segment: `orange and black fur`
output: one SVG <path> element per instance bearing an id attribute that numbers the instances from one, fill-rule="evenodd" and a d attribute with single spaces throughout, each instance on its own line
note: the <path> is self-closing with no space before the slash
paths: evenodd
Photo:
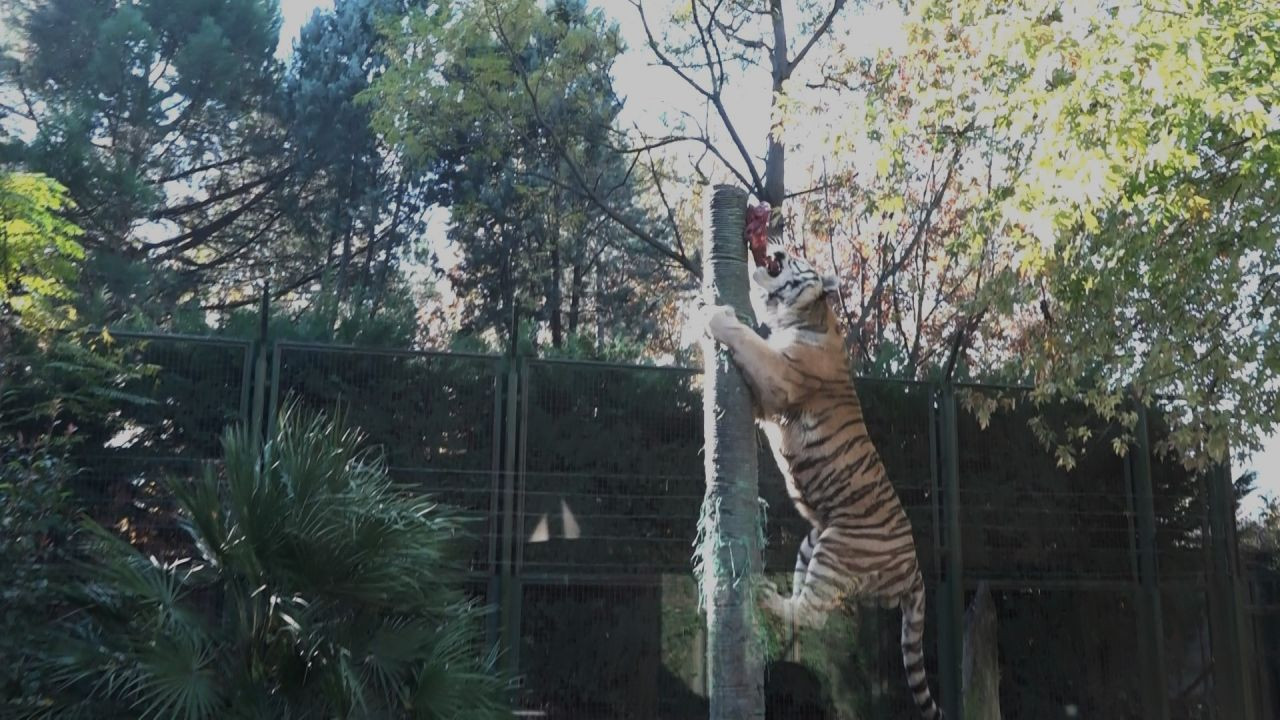
<path id="1" fill-rule="evenodd" d="M 910 689 L 923 716 L 929 720 L 943 717 L 927 685 L 922 642 L 925 617 L 925 589 L 913 541 L 911 525 L 869 436 L 855 389 L 843 340 L 827 298 L 835 283 L 818 275 L 806 260 L 774 249 L 776 275 L 758 268 L 751 279 L 764 300 L 760 317 L 771 330 L 767 341 L 737 318 L 731 307 L 707 307 L 702 315 L 708 334 L 729 349 L 754 394 L 758 416 L 797 510 L 813 527 L 799 547 L 791 596 L 783 598 L 771 584 L 765 587 L 760 601 L 765 608 L 801 626 L 821 627 L 828 613 L 848 599 L 902 609 L 901 645 Z"/>

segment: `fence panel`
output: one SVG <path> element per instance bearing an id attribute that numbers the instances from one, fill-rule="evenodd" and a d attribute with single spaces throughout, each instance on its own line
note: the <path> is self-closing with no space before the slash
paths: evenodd
<path id="1" fill-rule="evenodd" d="M 523 423 L 517 532 L 519 569 L 525 574 L 653 574 L 688 571 L 702 491 L 700 396 L 689 371 L 533 360 L 524 366 Z"/>
<path id="2" fill-rule="evenodd" d="M 1167 693 L 1171 720 L 1195 720 L 1223 718 L 1215 702 L 1215 663 L 1213 658 L 1207 569 L 1211 560 L 1206 540 L 1209 524 L 1206 486 L 1203 478 L 1188 472 L 1177 460 L 1153 451 L 1150 456 L 1156 547 L 1162 615 L 1162 641 Z M 1151 437 L 1161 437 L 1167 434 L 1167 427 L 1159 413 L 1148 413 Z"/>
<path id="3" fill-rule="evenodd" d="M 525 677 L 524 711 L 554 718 L 705 718 L 705 631 L 689 566 L 703 491 L 700 373 L 691 370 L 528 359 L 518 365 L 519 403 L 507 406 L 504 359 L 491 356 L 376 350 L 278 342 L 270 366 L 270 418 L 287 402 L 328 410 L 342 406 L 348 421 L 383 449 L 394 478 L 431 492 L 474 517 L 473 592 L 497 600 L 501 582 L 513 582 L 515 656 Z M 969 386 L 958 388 L 959 532 L 967 595 L 986 582 L 995 608 L 1002 715 L 1006 720 L 1053 717 L 1143 718 L 1150 672 L 1136 650 L 1152 639 L 1138 636 L 1155 615 L 1170 719 L 1225 719 L 1216 707 L 1209 613 L 1209 512 L 1204 481 L 1161 456 L 1150 457 L 1157 586 L 1146 597 L 1140 592 L 1132 468 L 1109 447 L 1113 435 L 1098 427 L 1074 470 L 1064 471 L 1027 428 L 1035 415 L 1022 391 Z M 146 372 L 121 390 L 149 401 L 124 405 L 113 422 L 85 423 L 81 485 L 97 518 L 160 556 L 183 546 L 160 476 L 187 477 L 218 456 L 222 428 L 249 416 L 252 342 L 118 333 L 117 343 Z M 915 718 L 902 670 L 899 611 L 860 607 L 836 613 L 822 630 L 794 632 L 773 622 L 764 638 L 771 658 L 765 687 L 770 718 Z M 911 520 L 930 600 L 937 596 L 941 557 L 933 386 L 862 378 L 857 384 L 870 434 Z M 1251 667 L 1264 718 L 1277 706 L 1277 572 L 1256 558 L 1247 563 L 1247 625 L 1257 639 Z M 761 495 L 768 505 L 765 571 L 782 589 L 790 586 L 795 550 L 809 528 L 793 508 L 766 442 L 760 436 Z M 938 692 L 936 638 L 944 615 L 929 607 L 925 644 L 931 688 Z M 1056 408 L 1057 426 L 1090 422 L 1073 408 Z M 505 508 L 499 484 L 505 470 L 514 479 L 515 497 Z M 514 577 L 497 573 L 505 547 L 515 556 Z M 515 466 L 503 466 L 507 443 L 516 443 Z M 1168 433 L 1156 416 L 1150 425 L 1153 439 Z M 503 513 L 510 513 L 511 535 L 503 538 Z"/>
<path id="4" fill-rule="evenodd" d="M 1150 709 L 1144 705 L 1142 683 L 1158 681 L 1157 668 L 1144 666 L 1139 620 L 1154 622 L 1158 610 L 1146 606 L 1139 590 L 1139 549 L 1130 467 L 1110 446 L 1115 434 L 1097 426 L 1083 409 L 1063 406 L 1046 409 L 1033 407 L 1024 391 L 967 386 L 956 391 L 962 405 L 971 411 L 958 413 L 962 551 L 966 584 L 971 591 L 980 581 L 990 585 L 996 618 L 1001 711 L 1005 719 L 1056 717 L 1142 718 Z M 1063 468 L 1058 453 L 1045 448 L 1029 427 L 1051 411 L 1046 427 L 1090 427 L 1091 435 L 1071 471 Z M 1173 633 L 1165 617 L 1165 653 L 1177 652 L 1179 661 L 1194 648 L 1195 638 Z M 1187 487 L 1158 485 L 1166 510 L 1193 497 Z M 1203 608 L 1176 602 L 1175 610 L 1198 613 L 1189 619 L 1191 628 L 1204 621 Z M 1174 532 L 1167 523 L 1157 529 L 1157 544 L 1170 541 Z"/>
<path id="5" fill-rule="evenodd" d="M 498 484 L 501 359 L 494 356 L 379 350 L 298 343 L 278 343 L 273 356 L 271 401 L 272 417 L 288 402 L 307 408 L 341 412 L 351 426 L 361 429 L 370 444 L 381 448 L 393 478 L 429 493 L 464 512 L 472 519 L 473 571 L 484 574 L 494 571 L 498 549 Z"/>
<path id="6" fill-rule="evenodd" d="M 220 437 L 227 426 L 247 419 L 251 345 L 248 341 L 186 336 L 115 332 L 113 348 L 122 353 L 124 362 L 141 373 L 117 389 L 121 398 L 113 418 L 80 418 L 78 432 L 83 441 L 77 449 L 82 470 L 75 484 L 95 520 L 116 530 L 145 551 L 163 558 L 181 551 L 187 541 L 177 526 L 171 495 L 164 489 L 163 480 L 194 477 L 205 464 L 220 460 Z"/>
<path id="7" fill-rule="evenodd" d="M 1253 658 L 1246 658 L 1245 667 L 1249 675 L 1247 684 L 1258 699 L 1258 716 L 1262 718 L 1280 717 L 1280 561 L 1274 548 L 1267 550 L 1257 549 L 1244 553 L 1243 566 L 1247 590 L 1245 613 L 1246 628 L 1251 634 Z"/>
<path id="8" fill-rule="evenodd" d="M 700 397 L 694 372 L 676 369 L 641 368 L 595 363 L 531 360 L 522 365 L 521 429 L 515 538 L 520 579 L 520 666 L 527 676 L 522 708 L 556 718 L 632 718 L 681 717 L 682 709 L 669 704 L 679 697 L 701 699 L 672 676 L 663 655 L 674 651 L 669 631 L 699 616 L 689 568 L 702 492 Z"/>

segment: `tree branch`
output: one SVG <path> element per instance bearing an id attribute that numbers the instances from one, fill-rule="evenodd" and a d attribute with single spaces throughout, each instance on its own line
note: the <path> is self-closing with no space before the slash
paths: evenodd
<path id="1" fill-rule="evenodd" d="M 834 0 L 832 7 L 819 26 L 792 60 L 786 64 L 786 78 L 789 78 L 794 71 L 817 42 L 830 28 L 836 16 L 845 5 L 846 0 Z"/>

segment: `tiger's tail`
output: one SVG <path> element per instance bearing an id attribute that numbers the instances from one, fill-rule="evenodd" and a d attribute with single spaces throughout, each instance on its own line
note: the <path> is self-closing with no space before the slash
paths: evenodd
<path id="1" fill-rule="evenodd" d="M 927 681 L 923 649 L 923 639 L 925 620 L 925 607 L 926 593 L 922 577 L 918 572 L 910 589 L 902 598 L 900 604 L 902 615 L 901 642 L 904 665 L 906 670 L 909 688 L 924 720 L 942 720 L 943 714 L 931 695 Z"/>

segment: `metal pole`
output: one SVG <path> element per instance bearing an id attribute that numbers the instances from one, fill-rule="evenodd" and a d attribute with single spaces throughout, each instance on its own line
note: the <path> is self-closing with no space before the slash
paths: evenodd
<path id="1" fill-rule="evenodd" d="M 517 399 L 520 386 L 520 364 L 518 356 L 519 311 L 513 310 L 510 343 L 506 360 L 507 368 L 504 445 L 502 469 L 502 522 L 500 543 L 501 649 L 505 656 L 508 669 L 513 673 L 518 671 L 519 619 L 521 592 L 515 570 L 514 556 L 518 540 L 515 536 L 515 496 L 518 420 L 518 406 Z"/>
<path id="2" fill-rule="evenodd" d="M 1215 665 L 1214 683 L 1217 689 L 1221 717 L 1253 720 L 1257 717 L 1254 698 L 1250 695 L 1242 638 L 1243 629 L 1235 525 L 1235 506 L 1229 465 L 1223 463 L 1210 470 L 1205 477 L 1208 490 L 1212 566 L 1210 575 L 1211 635 Z"/>
<path id="3" fill-rule="evenodd" d="M 255 374 L 253 392 L 253 403 L 251 425 L 252 436 L 257 440 L 262 441 L 265 422 L 266 402 L 265 396 L 266 370 L 267 366 L 266 357 L 268 342 L 269 290 L 269 284 L 264 282 L 261 299 L 259 335 L 256 342 Z M 274 400 L 271 407 L 273 411 L 275 405 Z"/>
<path id="4" fill-rule="evenodd" d="M 963 716 L 963 657 L 964 589 L 963 562 L 961 541 L 958 452 L 958 432 L 954 389 L 949 383 L 943 386 L 940 396 L 939 462 L 943 483 L 942 498 L 943 522 L 944 570 L 938 592 L 939 652 L 939 682 L 944 716 L 950 720 L 961 720 Z"/>
<path id="5" fill-rule="evenodd" d="M 1146 407 L 1139 401 L 1136 405 L 1137 423 L 1135 430 L 1135 447 L 1130 459 L 1132 488 L 1137 519 L 1137 562 L 1140 596 L 1141 600 L 1138 606 L 1140 667 L 1143 673 L 1142 692 L 1145 715 L 1152 720 L 1168 720 L 1170 713 L 1165 671 L 1162 605 L 1159 582 L 1153 484 L 1151 474 L 1151 452 Z"/>
<path id="6" fill-rule="evenodd" d="M 703 392 L 705 493 L 700 528 L 701 595 L 707 612 L 707 657 L 710 717 L 714 720 L 764 719 L 763 649 L 757 625 L 754 591 L 762 566 L 756 435 L 750 393 L 739 371 L 725 348 L 704 345 L 704 387 Z M 720 184 L 715 187 L 706 209 L 703 251 L 703 294 L 707 303 L 733 306 L 740 315 L 750 317 L 744 227 L 747 195 L 742 189 Z"/>

